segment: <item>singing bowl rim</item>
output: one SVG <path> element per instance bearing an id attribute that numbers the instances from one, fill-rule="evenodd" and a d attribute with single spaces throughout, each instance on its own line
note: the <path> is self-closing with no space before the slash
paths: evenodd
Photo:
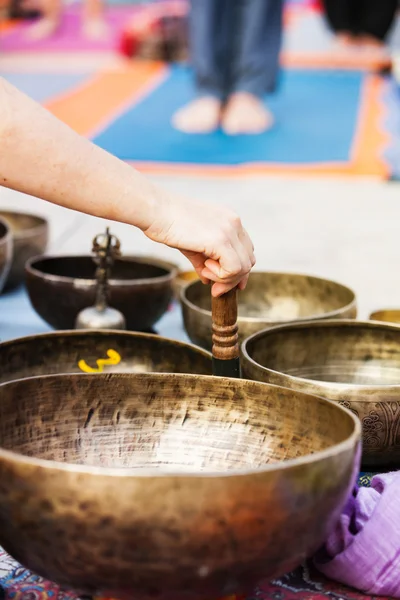
<path id="1" fill-rule="evenodd" d="M 26 336 L 20 336 L 16 338 L 0 341 L 0 348 L 19 345 L 25 341 L 33 341 L 39 338 L 44 339 L 63 337 L 88 337 L 92 334 L 101 335 L 115 335 L 132 338 L 146 338 L 150 340 L 162 341 L 166 341 L 182 348 L 189 348 L 204 356 L 206 358 L 212 359 L 212 353 L 192 343 L 150 333 L 137 331 L 109 329 L 81 329 L 77 330 L 73 329 L 61 329 L 37 334 L 33 334 Z M 24 379 L 30 379 L 34 377 L 19 378 L 5 382 L 1 385 Z M 63 372 L 59 375 L 67 375 L 67 372 Z"/>
<path id="2" fill-rule="evenodd" d="M 0 219 L 7 219 L 7 216 L 12 217 L 28 217 L 33 219 L 38 222 L 35 226 L 27 228 L 13 230 L 13 229 L 10 225 L 9 228 L 12 235 L 17 241 L 24 240 L 28 238 L 33 237 L 37 235 L 43 231 L 47 230 L 49 226 L 49 221 L 44 216 L 28 212 L 17 211 L 11 210 L 4 210 L 0 209 Z"/>
<path id="3" fill-rule="evenodd" d="M 182 281 L 190 283 L 200 280 L 200 278 L 196 271 L 188 269 L 189 270 L 182 270 L 178 269 L 178 274 L 177 272 L 176 278 L 180 281 Z"/>
<path id="4" fill-rule="evenodd" d="M 320 387 L 319 393 L 323 394 L 324 389 L 347 390 L 356 390 L 361 392 L 371 390 L 383 389 L 397 391 L 400 389 L 400 384 L 372 384 L 364 385 L 351 383 L 329 382 L 290 375 L 285 372 L 269 368 L 262 365 L 253 359 L 248 352 L 248 345 L 264 335 L 269 335 L 277 332 L 310 327 L 314 328 L 341 327 L 356 328 L 360 326 L 365 326 L 372 329 L 377 329 L 381 328 L 388 329 L 400 330 L 400 324 L 380 321 L 351 319 L 331 319 L 329 320 L 298 322 L 284 324 L 266 328 L 247 337 L 241 344 L 241 353 L 245 361 L 261 371 L 282 377 L 291 382 L 303 382 Z M 373 399 L 370 400 L 364 399 L 363 402 L 373 402 Z"/>
<path id="5" fill-rule="evenodd" d="M 369 318 L 370 321 L 384 323 L 395 324 L 398 322 L 397 321 L 393 321 L 383 320 L 379 318 L 379 315 L 381 315 L 385 313 L 397 313 L 400 319 L 400 308 L 384 308 L 382 309 L 376 310 L 370 313 Z M 399 319 L 398 323 L 400 323 Z"/>
<path id="6" fill-rule="evenodd" d="M 112 276 L 109 280 L 109 285 L 128 287 L 137 287 L 156 283 L 158 284 L 172 282 L 176 276 L 178 269 L 173 263 L 149 256 L 124 255 L 116 260 L 122 262 L 139 263 L 161 268 L 167 271 L 166 275 L 136 279 L 114 279 Z M 53 282 L 68 283 L 73 284 L 77 279 L 80 283 L 88 285 L 97 283 L 95 277 L 91 278 L 83 278 L 52 274 L 48 274 L 34 266 L 34 262 L 68 259 L 80 259 L 84 258 L 93 260 L 93 255 L 87 254 L 68 255 L 64 254 L 60 255 L 52 254 L 42 254 L 34 256 L 27 260 L 25 267 L 26 273 L 39 279 Z"/>
<path id="7" fill-rule="evenodd" d="M 325 313 L 315 313 L 315 315 L 309 315 L 306 317 L 297 317 L 290 320 L 299 323 L 307 322 L 311 320 L 317 320 L 322 318 L 327 319 L 334 317 L 357 306 L 357 300 L 355 292 L 347 286 L 336 281 L 317 276 L 294 272 L 268 271 L 263 271 L 253 270 L 249 276 L 258 274 L 267 275 L 277 275 L 299 278 L 307 278 L 335 285 L 348 292 L 352 299 L 348 303 L 337 309 Z M 192 310 L 210 318 L 210 320 L 212 315 L 211 311 L 204 309 L 190 301 L 187 297 L 187 293 L 192 286 L 199 284 L 199 281 L 196 280 L 189 283 L 180 290 L 180 302 Z M 237 316 L 238 323 L 270 323 L 277 326 L 286 324 L 289 321 L 285 320 L 276 321 L 258 317 Z"/>
<path id="8" fill-rule="evenodd" d="M 361 442 L 361 424 L 359 420 L 349 409 L 324 398 L 310 393 L 301 392 L 273 384 L 243 379 L 234 379 L 209 375 L 148 373 L 135 374 L 123 373 L 104 374 L 106 373 L 94 374 L 75 373 L 75 374 L 61 374 L 37 376 L 10 381 L 0 384 L 0 394 L 3 386 L 12 386 L 22 382 L 41 380 L 55 380 L 67 377 L 73 379 L 88 377 L 106 380 L 136 378 L 161 380 L 166 378 L 184 381 L 192 381 L 200 378 L 210 382 L 216 379 L 227 382 L 244 382 L 243 386 L 261 386 L 272 390 L 279 389 L 294 393 L 311 402 L 316 400 L 330 406 L 335 406 L 335 410 L 347 414 L 353 424 L 353 431 L 346 439 L 325 449 L 303 456 L 251 469 L 244 469 L 230 470 L 226 472 L 216 471 L 203 472 L 179 471 L 172 470 L 161 472 L 156 469 L 143 469 L 112 467 L 89 466 L 31 457 L 0 447 L 0 459 L 5 459 L 17 465 L 25 464 L 34 467 L 50 469 L 66 472 L 72 472 L 90 475 L 99 475 L 107 477 L 131 477 L 143 479 L 158 478 L 182 479 L 233 478 L 292 469 L 329 458 L 333 450 L 336 455 L 345 452 L 349 452 Z"/>

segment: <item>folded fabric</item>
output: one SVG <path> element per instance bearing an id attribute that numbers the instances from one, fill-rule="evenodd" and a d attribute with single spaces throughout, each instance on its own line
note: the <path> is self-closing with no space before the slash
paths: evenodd
<path id="1" fill-rule="evenodd" d="M 356 487 L 346 505 L 337 524 L 323 547 L 314 558 L 315 567 L 329 578 L 357 589 L 369 595 L 381 595 L 400 598 L 400 471 L 376 476 L 371 480 L 371 487 Z"/>

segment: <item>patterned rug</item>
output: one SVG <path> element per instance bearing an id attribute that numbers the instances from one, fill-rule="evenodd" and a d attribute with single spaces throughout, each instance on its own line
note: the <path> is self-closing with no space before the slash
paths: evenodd
<path id="1" fill-rule="evenodd" d="M 373 598 L 339 584 L 329 581 L 307 564 L 290 573 L 272 582 L 261 584 L 251 595 L 246 598 L 231 597 L 223 600 L 320 600 L 328 598 L 332 600 L 365 600 L 369 598 Z M 5 600 L 79 600 L 78 596 L 71 592 L 63 591 L 57 586 L 33 574 L 15 563 L 3 552 L 0 556 L 0 584 L 2 588 L 1 597 Z M 381 597 L 381 600 L 390 600 L 385 597 Z"/>

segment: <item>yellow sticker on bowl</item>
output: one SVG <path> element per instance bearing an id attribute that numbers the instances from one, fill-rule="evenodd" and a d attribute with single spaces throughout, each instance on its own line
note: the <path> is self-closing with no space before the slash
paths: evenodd
<path id="1" fill-rule="evenodd" d="M 96 360 L 97 367 L 95 368 L 91 367 L 87 364 L 85 360 L 81 360 L 78 362 L 78 366 L 83 372 L 88 373 L 99 373 L 103 372 L 105 366 L 112 365 L 118 365 L 121 361 L 121 357 L 114 349 L 108 349 L 106 355 L 107 353 L 108 358 Z"/>

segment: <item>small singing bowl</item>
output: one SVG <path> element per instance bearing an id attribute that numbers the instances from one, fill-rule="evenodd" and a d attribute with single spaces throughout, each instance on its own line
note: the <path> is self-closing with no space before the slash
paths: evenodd
<path id="1" fill-rule="evenodd" d="M 325 279 L 297 274 L 264 272 L 252 272 L 250 276 L 246 289 L 238 294 L 238 316 L 239 336 L 240 342 L 254 333 L 267 327 L 288 322 L 337 318 L 355 318 L 357 313 L 355 296 L 352 290 L 338 283 Z M 195 282 L 182 289 L 180 297 L 185 328 L 191 341 L 207 350 L 211 350 L 211 298 L 209 288 L 200 282 Z"/>
<path id="2" fill-rule="evenodd" d="M 242 346 L 242 364 L 244 376 L 250 379 L 267 382 L 318 395 L 339 403 L 348 408 L 361 420 L 363 428 L 363 465 L 367 467 L 400 467 L 400 326 L 368 321 L 339 320 L 293 324 L 262 331 L 245 340 Z"/>
<path id="3" fill-rule="evenodd" d="M 385 309 L 383 310 L 376 311 L 370 314 L 370 320 L 382 322 L 396 323 L 400 323 L 400 310 L 396 309 Z"/>
<path id="4" fill-rule="evenodd" d="M 212 371 L 211 354 L 195 346 L 155 335 L 122 331 L 113 331 L 74 330 L 70 331 L 54 332 L 13 339 L 0 344 L 0 383 L 34 376 L 66 373 L 119 372 L 139 373 L 143 372 L 188 373 L 211 375 Z"/>
<path id="5" fill-rule="evenodd" d="M 11 267 L 13 252 L 13 243 L 12 234 L 8 225 L 3 219 L 0 219 L 0 294 L 3 289 L 5 285 Z"/>
<path id="6" fill-rule="evenodd" d="M 0 545 L 26 568 L 58 584 L 82 594 L 138 600 L 202 600 L 251 591 L 258 582 L 289 572 L 321 546 L 350 494 L 359 468 L 360 423 L 351 412 L 328 400 L 257 382 L 195 375 L 141 374 L 75 374 L 28 378 L 1 385 L 0 422 Z"/>
<path id="7" fill-rule="evenodd" d="M 31 258 L 45 252 L 48 242 L 48 232 L 49 228 L 47 220 L 41 217 L 27 213 L 23 213 L 7 211 L 0 211 L 0 219 L 4 220 L 8 225 L 11 231 L 13 239 L 13 256 L 10 270 L 5 284 L 4 291 L 8 291 L 15 288 L 24 282 L 25 263 Z"/>
<path id="8" fill-rule="evenodd" d="M 94 304 L 96 291 L 95 272 L 96 268 L 91 255 L 85 256 L 41 256 L 31 259 L 26 266 L 26 284 L 30 300 L 33 307 L 43 320 L 56 329 L 74 329 L 77 315 L 82 310 Z M 154 258 L 142 257 L 125 257 L 114 261 L 109 282 L 108 302 L 111 307 L 118 310 L 124 315 L 128 330 L 149 331 L 167 310 L 173 295 L 172 283 L 176 275 L 176 268 L 169 263 Z"/>
<path id="9" fill-rule="evenodd" d="M 196 271 L 179 271 L 174 281 L 174 286 L 175 296 L 179 299 L 181 292 L 181 290 L 192 282 L 199 280 L 199 276 L 197 275 Z"/>

